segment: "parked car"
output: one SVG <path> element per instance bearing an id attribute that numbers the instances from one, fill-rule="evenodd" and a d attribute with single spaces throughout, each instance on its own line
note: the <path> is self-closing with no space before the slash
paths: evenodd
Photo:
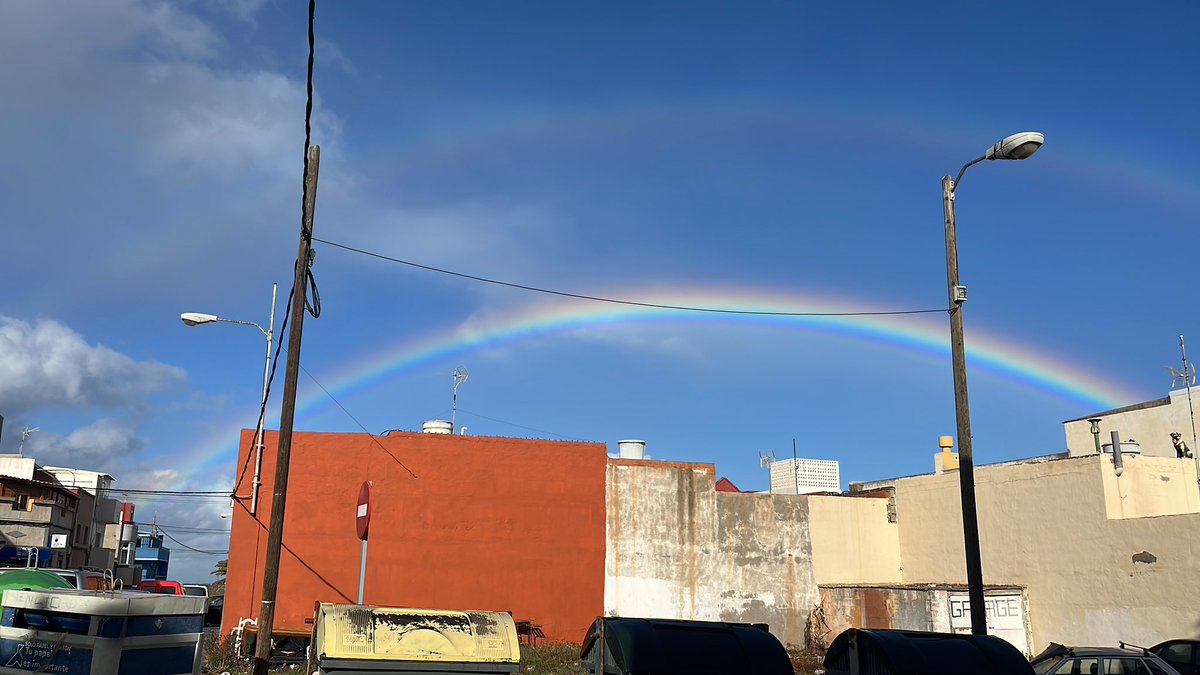
<path id="1" fill-rule="evenodd" d="M 223 609 L 223 596 L 219 595 L 215 596 L 210 596 L 203 625 L 210 626 L 218 626 L 221 624 Z"/>
<path id="2" fill-rule="evenodd" d="M 1037 675 L 1179 675 L 1178 671 L 1147 649 L 1128 647 L 1068 647 L 1052 642 L 1043 652 L 1031 660 L 1031 666 Z"/>
<path id="3" fill-rule="evenodd" d="M 1149 650 L 1168 663 L 1183 675 L 1200 675 L 1200 640 L 1192 639 L 1173 639 L 1161 643 L 1149 648 Z"/>
<path id="4" fill-rule="evenodd" d="M 61 577 L 77 589 L 92 590 L 111 590 L 111 580 L 105 576 L 102 571 L 92 568 L 69 569 L 61 568 L 37 568 L 42 571 L 55 574 Z"/>
<path id="5" fill-rule="evenodd" d="M 186 595 L 183 585 L 176 581 L 158 580 L 147 580 L 139 583 L 134 590 L 153 593 L 177 595 Z"/>

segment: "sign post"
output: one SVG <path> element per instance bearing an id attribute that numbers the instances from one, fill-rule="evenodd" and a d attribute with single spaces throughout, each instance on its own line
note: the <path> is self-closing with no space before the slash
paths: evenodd
<path id="1" fill-rule="evenodd" d="M 360 571 L 357 598 L 357 604 L 363 604 L 368 538 L 368 531 L 372 508 L 372 481 L 365 481 L 361 484 L 358 494 L 356 520 L 356 527 L 357 535 L 362 541 L 360 564 Z"/>

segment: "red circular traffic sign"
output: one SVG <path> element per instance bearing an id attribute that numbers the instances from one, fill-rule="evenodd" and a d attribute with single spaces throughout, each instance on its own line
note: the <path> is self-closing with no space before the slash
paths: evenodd
<path id="1" fill-rule="evenodd" d="M 362 540 L 368 539 L 368 529 L 372 511 L 372 485 L 371 481 L 364 481 L 361 485 L 358 494 L 357 504 L 356 525 L 357 536 Z"/>

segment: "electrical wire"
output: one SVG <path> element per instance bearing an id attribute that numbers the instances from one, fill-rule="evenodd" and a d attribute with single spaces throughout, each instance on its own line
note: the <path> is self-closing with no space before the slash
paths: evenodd
<path id="1" fill-rule="evenodd" d="M 314 253 L 311 248 L 312 232 L 307 225 L 308 179 L 310 164 L 309 156 L 311 145 L 312 127 L 311 122 L 313 103 L 313 75 L 315 59 L 315 0 L 310 0 L 308 11 L 308 54 L 306 78 L 305 136 L 303 154 L 301 209 L 301 236 L 308 244 L 308 257 L 303 261 L 297 259 L 294 266 L 293 284 L 289 292 L 289 298 L 280 330 L 281 337 L 285 334 L 290 319 L 291 309 L 296 291 L 296 279 L 300 279 L 305 309 L 315 319 L 321 315 L 320 295 L 312 269 Z M 265 417 L 270 385 L 274 378 L 283 344 L 280 338 L 273 359 L 266 390 L 268 395 L 264 396 L 256 429 L 261 425 Z M 239 473 L 229 497 L 235 499 L 244 498 L 236 495 L 247 472 L 250 456 L 258 450 L 251 449 Z M 309 293 L 304 292 L 305 287 L 311 290 L 312 302 L 309 301 Z M 257 437 L 255 442 L 262 442 Z M 305 270 L 299 269 L 302 264 Z"/>
<path id="2" fill-rule="evenodd" d="M 490 417 L 461 408 L 458 408 L 460 412 L 476 417 L 495 422 L 508 425 L 514 427 L 549 435 L 571 441 L 581 440 L 545 430 L 521 425 L 507 421 Z"/>
<path id="3" fill-rule="evenodd" d="M 211 528 L 177 525 L 166 525 L 154 522 L 147 523 L 145 522 L 133 521 L 133 524 L 148 527 L 158 527 L 160 528 L 167 527 L 177 531 L 188 531 L 198 533 L 204 533 L 227 534 L 231 531 L 229 529 Z"/>
<path id="4" fill-rule="evenodd" d="M 416 474 L 397 457 L 380 443 L 374 435 L 355 417 L 314 377 L 302 366 L 300 367 L 305 373 L 325 394 L 371 438 L 372 442 L 392 458 L 400 466 L 414 478 L 419 478 Z"/>
<path id="5" fill-rule="evenodd" d="M 156 529 L 160 532 L 167 538 L 181 547 L 190 551 L 207 555 L 228 555 L 229 551 L 228 550 L 222 551 L 203 550 L 187 545 L 169 534 L 160 525 Z"/>
<path id="6" fill-rule="evenodd" d="M 266 393 L 262 400 L 258 419 L 255 426 L 256 431 L 264 422 L 271 387 L 276 374 L 279 357 L 283 350 L 283 340 L 279 338 L 276 342 L 276 349 L 273 357 L 265 391 Z M 238 473 L 234 486 L 228 496 L 232 499 L 244 498 L 239 497 L 237 493 L 246 475 L 250 459 L 256 450 L 252 447 Z M 285 334 L 290 318 L 292 304 L 294 297 L 295 283 L 293 279 L 293 286 L 288 295 L 288 301 L 285 308 L 284 316 L 279 333 L 281 337 Z M 261 442 L 256 433 L 255 443 Z"/>
<path id="7" fill-rule="evenodd" d="M 229 492 L 221 491 L 182 491 L 160 490 L 127 489 L 119 488 L 100 488 L 100 491 L 112 493 L 147 495 L 181 495 L 204 496 L 218 496 L 227 497 Z"/>
<path id="8" fill-rule="evenodd" d="M 672 305 L 587 295 L 532 286 L 488 278 L 422 264 L 396 258 L 335 242 L 313 237 L 315 241 L 348 251 L 407 266 L 480 282 L 529 291 L 583 300 L 649 308 L 708 313 L 760 316 L 802 317 L 807 316 L 876 316 L 939 313 L 948 312 L 949 308 L 887 311 L 804 312 L 745 310 L 725 308 Z"/>

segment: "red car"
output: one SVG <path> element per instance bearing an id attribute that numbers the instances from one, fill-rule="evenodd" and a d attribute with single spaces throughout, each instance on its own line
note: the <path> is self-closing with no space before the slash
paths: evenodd
<path id="1" fill-rule="evenodd" d="M 147 580 L 139 583 L 134 590 L 154 593 L 176 595 L 186 595 L 183 585 L 176 581 L 158 580 Z"/>

